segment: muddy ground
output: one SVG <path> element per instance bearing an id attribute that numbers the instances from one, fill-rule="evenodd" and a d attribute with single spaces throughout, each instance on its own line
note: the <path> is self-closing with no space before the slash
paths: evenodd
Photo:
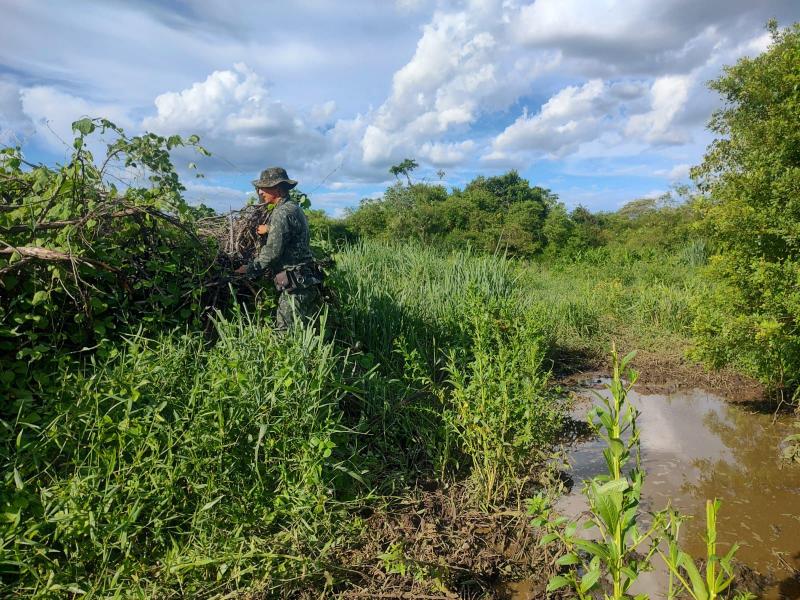
<path id="1" fill-rule="evenodd" d="M 338 560 L 347 565 L 349 586 L 339 591 L 339 598 L 388 598 L 429 600 L 438 599 L 501 599 L 509 596 L 502 583 L 534 578 L 539 581 L 537 597 L 544 597 L 544 589 L 555 570 L 553 563 L 559 552 L 552 544 L 544 548 L 539 545 L 540 532 L 532 527 L 523 507 L 503 507 L 486 512 L 474 508 L 465 487 L 454 486 L 446 490 L 420 491 L 417 497 L 399 503 L 389 512 L 376 513 L 366 520 L 367 535 L 360 546 L 340 556 Z"/>
<path id="2" fill-rule="evenodd" d="M 701 389 L 735 403 L 747 403 L 755 405 L 771 405 L 774 411 L 775 401 L 769 398 L 763 385 L 754 379 L 730 369 L 711 370 L 678 354 L 647 351 L 638 351 L 630 366 L 639 373 L 637 389 L 642 394 L 669 394 L 680 390 Z M 575 355 L 566 357 L 554 374 L 556 382 L 569 388 L 584 384 L 592 378 L 605 377 L 610 373 L 611 366 L 608 358 L 588 355 Z"/>
<path id="3" fill-rule="evenodd" d="M 531 526 L 523 506 L 506 506 L 487 511 L 476 509 L 463 484 L 443 489 L 439 482 L 432 482 L 427 490 L 419 489 L 414 496 L 366 517 L 366 534 L 357 546 L 342 552 L 335 561 L 342 566 L 341 583 L 333 583 L 332 596 L 347 599 L 364 598 L 434 600 L 474 599 L 545 598 L 546 583 L 556 571 L 554 561 L 561 552 L 551 544 L 544 548 L 539 545 L 540 531 Z M 747 403 L 756 410 L 774 410 L 775 404 L 767 398 L 763 386 L 754 380 L 730 370 L 712 372 L 680 356 L 645 352 L 638 353 L 632 366 L 640 373 L 637 389 L 642 393 L 672 393 L 678 390 L 701 388 L 736 403 Z M 563 357 L 561 372 L 554 373 L 554 383 L 569 389 L 586 384 L 587 380 L 608 375 L 610 365 L 596 356 Z M 748 581 L 753 576 L 743 567 L 737 579 L 744 584 L 740 589 L 759 589 L 765 582 Z M 574 439 L 587 433 L 579 422 L 565 431 L 565 438 Z M 523 582 L 524 591 L 521 596 L 514 582 Z M 540 481 L 539 485 L 554 485 L 553 481 Z M 569 477 L 561 474 L 569 486 Z"/>

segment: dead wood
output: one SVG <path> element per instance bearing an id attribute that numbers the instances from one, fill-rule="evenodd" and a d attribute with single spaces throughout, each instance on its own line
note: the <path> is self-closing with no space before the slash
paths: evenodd
<path id="1" fill-rule="evenodd" d="M 114 273 L 121 274 L 120 270 L 101 261 L 87 258 L 68 253 L 40 247 L 28 246 L 8 246 L 4 248 L 0 248 L 0 254 L 12 254 L 16 253 L 24 257 L 45 261 L 72 262 L 82 263 Z"/>

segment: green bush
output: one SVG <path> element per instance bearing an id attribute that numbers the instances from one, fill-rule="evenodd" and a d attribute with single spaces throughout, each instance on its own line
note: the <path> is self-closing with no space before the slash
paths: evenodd
<path id="1" fill-rule="evenodd" d="M 40 361 L 53 359 L 59 351 L 95 348 L 126 331 L 126 322 L 159 330 L 181 324 L 198 325 L 205 302 L 201 282 L 214 274 L 216 247 L 211 241 L 198 239 L 193 224 L 200 211 L 190 209 L 182 197 L 183 189 L 170 159 L 170 150 L 187 145 L 205 153 L 195 137 L 184 140 L 177 136 L 166 138 L 150 134 L 129 138 L 109 121 L 84 119 L 73 124 L 76 135 L 73 154 L 66 165 L 54 168 L 28 165 L 17 148 L 0 149 L 0 359 L 5 364 L 0 384 L 0 394 L 20 395 L 27 392 L 15 384 L 27 381 Z M 109 182 L 110 167 L 141 170 L 147 182 L 143 187 L 130 186 L 122 192 Z M 97 163 L 88 148 L 94 132 L 112 135 L 105 158 Z"/>
<path id="2" fill-rule="evenodd" d="M 704 195 L 697 201 L 703 213 L 703 229 L 714 246 L 708 272 L 718 284 L 698 301 L 696 325 L 697 355 L 715 365 L 731 363 L 744 367 L 775 388 L 795 388 L 800 378 L 800 286 L 800 239 L 796 233 L 800 224 L 800 113 L 800 23 L 780 31 L 773 22 L 770 26 L 773 40 L 769 49 L 758 57 L 741 59 L 710 86 L 722 95 L 726 105 L 714 114 L 709 128 L 720 137 L 710 145 L 703 163 L 692 172 Z"/>
<path id="3" fill-rule="evenodd" d="M 542 315 L 534 310 L 522 311 L 506 299 L 487 303 L 481 296 L 472 295 L 471 300 L 473 311 L 464 324 L 471 339 L 470 349 L 454 349 L 449 354 L 446 367 L 448 385 L 442 389 L 445 425 L 463 455 L 468 459 L 471 475 L 476 485 L 474 491 L 484 506 L 488 506 L 497 498 L 505 500 L 511 491 L 519 491 L 526 481 L 525 467 L 530 464 L 532 450 L 547 448 L 553 441 L 563 425 L 563 404 L 548 388 L 549 373 L 544 363 L 550 347 L 549 333 Z"/>

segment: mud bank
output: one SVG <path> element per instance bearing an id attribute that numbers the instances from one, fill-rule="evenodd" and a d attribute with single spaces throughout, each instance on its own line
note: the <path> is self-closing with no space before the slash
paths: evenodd
<path id="1" fill-rule="evenodd" d="M 338 561 L 346 566 L 351 586 L 338 592 L 338 598 L 403 598 L 424 600 L 473 598 L 498 599 L 511 597 L 503 582 L 529 581 L 538 598 L 544 597 L 544 589 L 554 570 L 553 563 L 558 554 L 558 548 L 539 546 L 540 532 L 531 527 L 524 509 L 509 507 L 484 512 L 473 508 L 464 488 L 455 486 L 449 489 L 420 492 L 417 497 L 399 503 L 387 511 L 381 511 L 366 518 L 367 535 L 359 546 L 341 555 Z"/>
<path id="2" fill-rule="evenodd" d="M 731 369 L 709 370 L 703 366 L 677 354 L 638 351 L 631 366 L 639 373 L 638 392 L 644 394 L 673 394 L 680 391 L 700 389 L 731 402 L 757 405 L 760 410 L 768 411 L 774 405 L 766 396 L 766 391 L 763 385 L 756 380 Z M 569 388 L 578 388 L 587 381 L 601 379 L 609 373 L 610 367 L 606 357 L 599 358 L 586 355 L 582 361 L 573 361 L 571 370 L 557 374 L 557 382 Z"/>

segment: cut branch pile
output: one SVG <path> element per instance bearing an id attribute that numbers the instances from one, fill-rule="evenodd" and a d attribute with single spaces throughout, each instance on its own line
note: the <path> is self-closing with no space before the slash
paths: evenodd
<path id="1" fill-rule="evenodd" d="M 257 226 L 266 223 L 268 212 L 265 204 L 247 206 L 243 210 L 233 211 L 225 215 L 202 218 L 197 223 L 198 232 L 201 236 L 216 240 L 221 253 L 226 255 L 230 264 L 245 264 L 254 258 L 266 238 L 257 234 Z"/>
<path id="2" fill-rule="evenodd" d="M 170 160 L 169 149 L 181 145 L 196 145 L 196 141 L 150 135 L 128 138 L 114 125 L 102 120 L 85 120 L 75 123 L 75 150 L 69 163 L 55 167 L 27 163 L 17 148 L 0 148 L 0 359 L 5 355 L 15 361 L 35 360 L 62 346 L 93 347 L 113 330 L 122 331 L 121 322 L 151 324 L 158 330 L 209 325 L 208 316 L 253 297 L 268 286 L 255 285 L 233 272 L 252 258 L 262 243 L 255 228 L 264 221 L 265 209 L 253 206 L 221 217 L 201 218 L 203 210 L 190 207 L 181 196 L 184 190 Z M 99 169 L 83 138 L 96 129 L 115 132 L 119 138 L 109 146 L 107 158 Z M 112 159 L 121 163 L 118 172 L 129 177 L 131 168 L 140 170 L 135 180 L 149 182 L 142 188 L 126 182 L 124 191 L 117 190 L 108 171 Z"/>

